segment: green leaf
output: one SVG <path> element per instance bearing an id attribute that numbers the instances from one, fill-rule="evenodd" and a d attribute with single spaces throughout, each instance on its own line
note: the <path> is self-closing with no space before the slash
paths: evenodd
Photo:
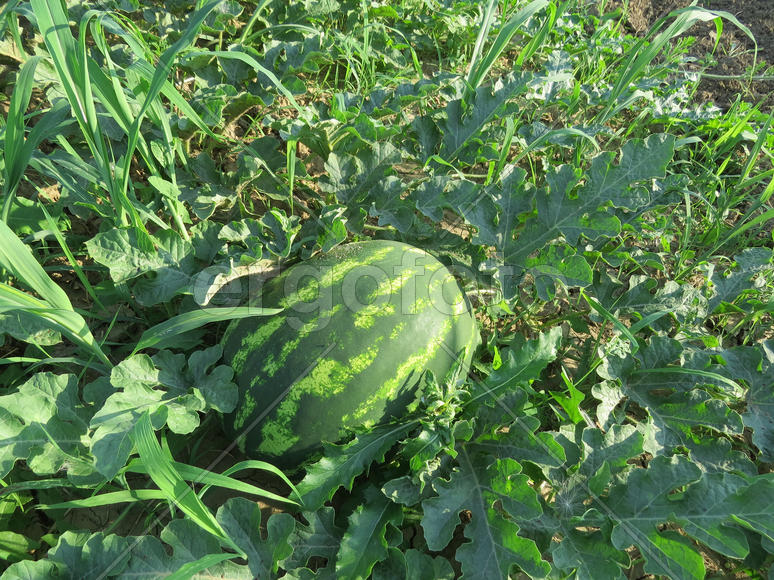
<path id="1" fill-rule="evenodd" d="M 200 527 L 222 540 L 228 540 L 215 518 L 209 510 L 186 482 L 175 467 L 168 450 L 163 450 L 156 437 L 151 421 L 150 414 L 146 411 L 139 418 L 130 435 L 142 462 L 148 468 L 148 473 L 153 481 L 166 496 L 169 501 L 174 503 L 184 514 L 190 518 Z"/>
<path id="2" fill-rule="evenodd" d="M 594 294 L 603 306 L 615 315 L 637 313 L 643 318 L 653 317 L 660 313 L 674 318 L 682 325 L 690 325 L 705 321 L 707 311 L 707 301 L 696 288 L 689 284 L 678 284 L 673 281 L 667 281 L 662 288 L 657 288 L 657 281 L 650 276 L 634 275 L 628 279 L 629 289 L 621 294 L 623 287 L 603 274 L 593 285 Z M 657 330 L 669 331 L 671 327 L 668 319 L 657 319 L 658 325 L 651 323 L 650 326 Z"/>
<path id="3" fill-rule="evenodd" d="M 95 429 L 92 439 L 92 450 L 97 460 L 97 469 L 110 479 L 125 463 L 131 450 L 130 431 L 142 413 L 147 410 L 152 414 L 155 426 L 159 428 L 166 422 L 172 432 L 182 434 L 190 433 L 199 425 L 200 413 L 212 409 L 229 413 L 237 403 L 238 389 L 232 381 L 234 371 L 226 365 L 213 366 L 221 358 L 222 348 L 218 345 L 192 353 L 187 362 L 184 355 L 161 350 L 152 358 L 145 354 L 132 355 L 113 368 L 110 380 L 112 387 L 119 390 L 109 395 L 102 406 L 91 419 L 91 428 Z"/>
<path id="4" fill-rule="evenodd" d="M 527 221 L 519 232 L 508 232 L 500 249 L 506 270 L 500 278 L 511 278 L 502 284 L 507 297 L 513 297 L 516 284 L 530 267 L 530 259 L 543 263 L 550 261 L 534 257 L 535 253 L 560 236 L 575 246 L 581 236 L 593 241 L 599 237 L 616 235 L 620 229 L 618 218 L 608 211 L 608 206 L 633 210 L 647 203 L 648 197 L 644 186 L 648 181 L 665 175 L 666 166 L 673 156 L 674 137 L 657 133 L 644 140 L 630 140 L 622 146 L 619 163 L 615 166 L 613 153 L 604 153 L 594 158 L 584 184 L 580 185 L 581 176 L 572 166 L 562 165 L 550 170 L 547 176 L 548 187 L 536 194 L 537 217 Z M 517 220 L 510 218 L 508 223 L 519 224 Z M 577 272 L 578 264 L 570 271 Z"/>
<path id="5" fill-rule="evenodd" d="M 434 557 L 415 549 L 410 549 L 405 551 L 406 573 L 405 578 L 409 578 L 419 580 L 452 580 L 455 576 L 451 563 L 442 556 Z"/>
<path id="6" fill-rule="evenodd" d="M 287 217 L 283 211 L 275 209 L 266 212 L 261 218 L 259 222 L 261 229 L 258 238 L 265 248 L 273 254 L 282 258 L 287 258 L 290 253 L 292 244 L 295 237 L 301 227 L 297 216 L 293 216 Z"/>
<path id="7" fill-rule="evenodd" d="M 518 74 L 512 73 L 494 82 L 492 86 L 480 86 L 468 100 L 458 99 L 453 100 L 445 107 L 445 118 L 439 121 L 438 127 L 442 135 L 440 154 L 443 159 L 452 163 L 460 154 L 464 148 L 472 145 L 476 142 L 474 138 L 504 109 L 507 101 L 527 91 L 531 74 L 523 72 Z M 428 158 L 430 152 L 426 150 L 424 161 Z M 480 140 L 477 144 L 484 144 Z"/>
<path id="8" fill-rule="evenodd" d="M 623 571 L 630 566 L 630 559 L 626 553 L 612 546 L 607 536 L 599 531 L 582 531 L 571 528 L 554 547 L 552 553 L 554 565 L 564 571 L 575 570 L 575 579 L 580 580 L 595 580 L 602 578 L 614 580 L 626 578 Z"/>
<path id="9" fill-rule="evenodd" d="M 144 332 L 134 350 L 133 354 L 142 349 L 153 347 L 160 348 L 172 341 L 179 335 L 209 323 L 253 316 L 263 316 L 272 315 L 282 311 L 279 309 L 267 309 L 252 307 L 221 307 L 195 310 L 176 315 L 152 327 Z"/>
<path id="10" fill-rule="evenodd" d="M 57 545 L 49 551 L 48 558 L 52 561 L 60 564 L 72 574 L 77 574 L 89 577 L 97 577 L 101 575 L 116 575 L 121 573 L 126 566 L 130 554 L 129 550 L 130 544 L 126 538 L 112 534 L 106 535 L 101 532 L 93 534 L 67 531 L 60 536 Z"/>
<path id="11" fill-rule="evenodd" d="M 581 255 L 576 254 L 574 249 L 567 246 L 557 245 L 551 245 L 534 257 L 527 258 L 523 264 L 534 279 L 538 295 L 542 300 L 549 301 L 555 299 L 555 288 L 556 282 L 560 282 L 565 287 L 584 287 L 592 283 L 593 276 L 592 271 L 586 259 Z"/>
<path id="12" fill-rule="evenodd" d="M 632 425 L 613 425 L 608 431 L 604 432 L 595 428 L 585 428 L 582 435 L 584 451 L 584 458 L 579 471 L 589 478 L 605 465 L 610 475 L 614 475 L 623 471 L 629 466 L 628 461 L 632 458 L 636 457 L 643 452 L 643 436 Z"/>
<path id="13" fill-rule="evenodd" d="M 386 549 L 387 556 L 376 563 L 369 578 L 372 580 L 391 580 L 395 578 L 401 578 L 406 577 L 407 568 L 405 557 L 401 549 L 395 547 L 390 545 Z M 389 527 L 390 532 L 396 528 Z"/>
<path id="14" fill-rule="evenodd" d="M 415 481 L 411 476 L 407 475 L 387 481 L 381 488 L 383 494 L 394 502 L 409 506 L 416 505 L 421 500 L 422 494 L 422 490 L 419 482 Z"/>
<path id="15" fill-rule="evenodd" d="M 9 580 L 55 580 L 61 577 L 60 569 L 53 561 L 46 559 L 41 559 L 36 561 L 26 560 L 13 564 L 7 568 L 3 574 L 3 578 Z"/>
<path id="16" fill-rule="evenodd" d="M 216 486 L 238 492 L 256 495 L 277 502 L 298 505 L 295 501 L 288 499 L 283 496 L 267 491 L 245 482 L 233 478 L 227 475 L 240 470 L 231 467 L 222 474 L 217 473 L 190 465 L 173 461 L 172 466 L 180 475 L 184 479 L 205 486 L 204 490 L 199 495 L 203 495 L 209 487 Z M 148 467 L 138 460 L 134 460 L 127 466 L 126 471 L 137 473 L 148 473 Z M 269 464 L 263 466 L 265 471 L 271 472 L 283 479 L 292 489 L 292 484 L 286 479 L 284 475 Z M 133 490 L 128 493 L 136 493 L 141 490 Z"/>
<path id="17" fill-rule="evenodd" d="M 224 556 L 215 538 L 189 520 L 176 520 L 181 523 L 172 522 L 161 532 L 161 536 L 172 548 L 172 555 L 170 555 L 162 542 L 152 535 L 130 537 L 132 550 L 129 563 L 121 578 L 145 580 L 155 580 L 160 577 L 169 578 L 205 558 L 220 557 Z M 252 580 L 253 576 L 246 566 L 240 566 L 228 561 L 219 563 L 211 563 L 203 577 L 226 578 L 237 580 Z M 233 553 L 224 555 L 232 558 Z M 190 574 L 182 578 L 191 578 Z M 204 572 L 198 565 L 198 570 Z"/>
<path id="18" fill-rule="evenodd" d="M 118 284 L 139 278 L 134 285 L 137 301 L 147 306 L 171 300 L 178 292 L 189 290 L 193 276 L 197 271 L 191 243 L 182 239 L 178 234 L 170 230 L 161 230 L 154 235 L 154 240 L 157 244 L 156 251 L 146 252 L 141 249 L 134 230 L 114 228 L 105 232 L 99 233 L 85 244 L 94 261 L 108 267 L 112 279 Z"/>
<path id="19" fill-rule="evenodd" d="M 139 382 L 129 382 L 124 389 L 111 395 L 91 419 L 90 428 L 94 429 L 91 440 L 91 449 L 94 456 L 96 469 L 107 479 L 112 479 L 126 463 L 132 450 L 133 446 L 130 434 L 141 414 L 146 410 L 152 410 L 154 414 L 154 426 L 161 427 L 166 419 L 166 409 L 162 407 L 163 392 L 154 390 L 150 387 Z"/>
<path id="20" fill-rule="evenodd" d="M 140 501 L 159 500 L 165 500 L 166 496 L 160 490 L 154 489 L 135 489 L 115 492 L 109 492 L 91 496 L 87 498 L 48 504 L 46 503 L 38 504 L 38 509 L 49 510 L 54 510 L 78 508 L 94 508 L 115 505 L 121 503 L 132 503 Z"/>
<path id="21" fill-rule="evenodd" d="M 382 180 L 378 189 L 372 190 L 365 201 L 370 201 L 369 215 L 377 217 L 379 226 L 391 226 L 403 233 L 407 232 L 415 223 L 415 214 L 413 208 L 403 200 L 403 194 L 406 188 L 403 182 L 397 177 L 389 175 Z"/>
<path id="22" fill-rule="evenodd" d="M 26 245 L 12 232 L 5 222 L 0 220 L 0 267 L 9 271 L 19 283 L 35 291 L 43 300 L 37 298 L 5 283 L 0 283 L 0 315 L 19 312 L 23 318 L 35 318 L 38 324 L 67 335 L 71 340 L 96 356 L 105 366 L 110 367 L 110 362 L 92 335 L 83 317 L 74 311 L 66 293 L 50 279 Z"/>
<path id="23" fill-rule="evenodd" d="M 452 211 L 462 218 L 465 223 L 476 228 L 476 233 L 472 241 L 478 244 L 497 245 L 498 207 L 501 202 L 501 196 L 516 189 L 518 184 L 524 177 L 523 169 L 504 170 L 502 179 L 498 184 L 483 188 L 474 182 L 447 176 L 435 176 L 429 180 L 423 182 L 411 192 L 410 197 L 419 211 L 437 222 L 442 222 L 445 209 Z"/>
<path id="24" fill-rule="evenodd" d="M 736 473 L 750 476 L 758 474 L 757 467 L 746 453 L 740 450 L 732 449 L 732 443 L 726 438 L 694 438 L 687 445 L 692 460 L 708 473 Z"/>
<path id="25" fill-rule="evenodd" d="M 207 555 L 221 553 L 221 546 L 216 537 L 206 532 L 190 519 L 177 519 L 169 522 L 161 532 L 160 537 L 162 541 L 174 549 L 174 558 L 182 562 L 194 562 Z"/>
<path id="26" fill-rule="evenodd" d="M 12 562 L 27 559 L 32 551 L 38 549 L 39 543 L 33 539 L 21 534 L 11 531 L 0 531 L 0 559 Z"/>
<path id="27" fill-rule="evenodd" d="M 480 35 L 475 47 L 466 81 L 472 87 L 478 87 L 485 78 L 491 68 L 509 44 L 512 38 L 519 28 L 539 11 L 550 3 L 546 0 L 534 0 L 514 14 L 501 26 L 495 39 L 484 56 L 480 58 L 482 48 L 491 20 L 485 17 Z M 496 6 L 496 3 L 490 3 L 490 8 Z M 491 13 L 486 16 L 494 15 Z"/>
<path id="28" fill-rule="evenodd" d="M 200 393 L 208 406 L 222 413 L 232 412 L 238 402 L 238 388 L 232 380 L 234 375 L 233 369 L 226 365 L 212 366 L 222 357 L 222 345 L 216 345 L 204 350 L 196 351 L 189 356 L 188 365 L 191 372 L 194 389 Z"/>
<path id="29" fill-rule="evenodd" d="M 319 509 L 341 487 L 351 489 L 355 477 L 363 473 L 367 473 L 371 464 L 376 461 L 382 461 L 386 452 L 414 426 L 414 421 L 408 423 L 378 427 L 368 432 L 356 435 L 352 441 L 343 445 L 326 444 L 323 458 L 307 467 L 305 476 L 298 486 L 305 510 L 312 511 Z"/>
<path id="30" fill-rule="evenodd" d="M 468 448 L 500 458 L 510 458 L 520 461 L 529 461 L 540 467 L 559 467 L 565 464 L 566 458 L 564 449 L 555 439 L 555 434 L 548 432 L 536 432 L 540 425 L 539 420 L 534 417 L 522 416 L 510 423 L 507 431 L 498 430 L 493 433 L 486 433 L 469 444 Z"/>
<path id="31" fill-rule="evenodd" d="M 667 522 L 673 512 L 679 511 L 680 505 L 670 498 L 671 492 L 699 480 L 702 473 L 698 467 L 680 456 L 671 457 L 657 456 L 650 463 L 647 469 L 637 469 L 631 472 L 626 482 L 611 488 L 607 507 L 615 522 L 611 537 L 613 545 L 622 550 L 635 544 L 645 559 L 645 571 L 654 574 L 661 574 L 674 578 L 704 578 L 705 570 L 702 558 L 686 541 L 674 532 L 660 532 L 657 525 Z"/>
<path id="32" fill-rule="evenodd" d="M 0 470 L 4 476 L 18 459 L 25 461 L 31 470 L 40 475 L 55 473 L 67 464 L 82 463 L 89 466 L 90 462 L 85 445 L 88 428 L 88 415 L 78 398 L 78 387 L 75 375 L 57 375 L 47 372 L 39 372 L 21 385 L 16 392 L 0 397 L 0 414 L 4 420 L 0 425 L 4 435 L 0 443 Z"/>
<path id="33" fill-rule="evenodd" d="M 754 347 L 739 347 L 718 352 L 724 363 L 715 367 L 716 371 L 736 380 L 743 379 L 749 387 L 746 394 L 746 411 L 741 415 L 745 425 L 753 430 L 752 441 L 760 451 L 759 458 L 764 461 L 774 461 L 774 394 L 771 377 L 774 372 L 774 340 L 767 340 Z"/>
<path id="34" fill-rule="evenodd" d="M 726 277 L 719 271 L 715 271 L 710 278 L 714 289 L 713 296 L 709 299 L 708 312 L 713 312 L 722 302 L 731 303 L 744 291 L 753 289 L 752 278 L 761 272 L 774 270 L 771 263 L 774 256 L 771 249 L 765 248 L 747 248 L 733 258 L 738 267 L 732 271 L 727 271 Z"/>
<path id="35" fill-rule="evenodd" d="M 319 181 L 322 191 L 335 195 L 337 202 L 347 206 L 350 213 L 360 206 L 368 210 L 373 202 L 376 207 L 389 207 L 396 204 L 390 211 L 394 212 L 396 207 L 400 207 L 402 201 L 400 197 L 403 190 L 394 176 L 388 176 L 395 164 L 399 163 L 401 159 L 400 152 L 390 143 L 377 142 L 371 146 L 363 147 L 356 153 L 331 153 L 325 164 L 326 173 Z"/>
<path id="36" fill-rule="evenodd" d="M 471 398 L 466 405 L 479 405 L 485 402 L 491 405 L 494 401 L 505 393 L 527 387 L 533 381 L 539 378 L 540 374 L 546 366 L 556 358 L 562 335 L 560 327 L 556 327 L 545 333 L 541 333 L 537 339 L 528 340 L 518 333 L 508 349 L 504 353 L 503 362 L 501 366 L 490 374 L 484 381 L 474 384 L 471 389 Z"/>
<path id="37" fill-rule="evenodd" d="M 334 522 L 335 513 L 333 507 L 324 507 L 312 512 L 304 512 L 304 518 L 308 521 L 308 526 L 297 523 L 294 531 L 289 541 L 293 548 L 292 555 L 281 563 L 284 568 L 290 570 L 306 566 L 312 557 L 326 558 L 329 568 L 333 568 L 344 530 L 340 529 Z"/>
<path id="38" fill-rule="evenodd" d="M 771 493 L 763 491 L 772 484 L 760 482 L 752 485 L 741 477 L 728 473 L 707 474 L 699 481 L 690 486 L 681 499 L 679 509 L 675 511 L 675 517 L 687 534 L 713 550 L 733 558 L 744 558 L 749 552 L 747 540 L 742 530 L 736 525 L 735 521 L 744 521 L 746 516 L 755 527 L 755 531 L 763 533 L 768 527 L 769 531 L 774 518 L 769 518 L 768 526 L 757 527 L 758 519 L 761 515 L 774 509 Z M 761 492 L 765 494 L 761 496 L 753 495 Z"/>
<path id="39" fill-rule="evenodd" d="M 142 354 L 129 357 L 114 367 L 111 372 L 110 381 L 113 386 L 118 389 L 125 389 L 133 387 L 137 385 L 143 385 L 151 388 L 159 384 L 159 372 L 154 365 L 153 360 L 147 355 Z"/>
<path id="40" fill-rule="evenodd" d="M 375 487 L 370 486 L 363 492 L 364 502 L 359 505 L 350 517 L 347 529 L 343 536 L 336 560 L 336 573 L 339 578 L 350 579 L 367 578 L 376 563 L 386 558 L 388 544 L 385 536 L 388 525 L 399 526 L 404 518 L 401 507 L 388 499 Z"/>
<path id="41" fill-rule="evenodd" d="M 25 430 L 25 426 L 20 419 L 0 406 L 0 477 L 5 477 L 11 470 L 18 459 L 25 459 L 29 453 L 30 445 L 26 443 L 20 438 L 20 434 Z"/>
<path id="42" fill-rule="evenodd" d="M 92 355 L 97 357 L 104 367 L 110 368 L 112 364 L 96 341 L 82 316 L 71 309 L 52 308 L 47 303 L 4 283 L 0 282 L 0 315 L 8 313 L 18 315 L 21 320 L 35 319 L 31 327 L 46 327 L 57 333 L 65 334 L 69 339 Z M 105 371 L 97 365 L 92 365 L 103 372 Z"/>
<path id="43" fill-rule="evenodd" d="M 532 212 L 535 193 L 535 188 L 526 179 L 526 172 L 517 166 L 509 164 L 504 166 L 498 180 L 486 188 L 487 193 L 491 196 L 499 210 L 499 215 L 496 223 L 489 222 L 487 227 L 479 226 L 478 237 L 482 242 L 493 245 L 500 249 L 505 247 L 510 241 L 513 231 L 518 225 L 522 215 Z M 488 233 L 491 227 L 492 233 Z"/>
<path id="44" fill-rule="evenodd" d="M 604 429 L 608 429 L 614 424 L 624 419 L 616 409 L 625 396 L 622 389 L 613 381 L 602 381 L 592 387 L 591 391 L 594 398 L 601 402 L 596 407 L 596 417 L 599 425 Z"/>
<path id="45" fill-rule="evenodd" d="M 542 512 L 536 493 L 529 485 L 527 476 L 519 474 L 520 465 L 512 459 L 484 459 L 480 456 L 471 456 L 463 446 L 458 455 L 459 467 L 453 471 L 449 480 L 439 479 L 433 482 L 433 488 L 439 495 L 423 501 L 424 516 L 421 523 L 430 550 L 442 550 L 452 538 L 453 531 L 460 522 L 459 514 L 466 509 L 472 513 L 471 520 L 465 527 L 464 534 L 469 541 L 457 550 L 455 557 L 462 565 L 463 574 L 486 578 L 506 578 L 515 564 L 531 576 L 542 577 L 548 574 L 551 565 L 541 559 L 540 551 L 533 541 L 518 535 L 519 527 L 516 522 L 538 518 Z"/>
<path id="46" fill-rule="evenodd" d="M 241 498 L 231 498 L 218 510 L 217 519 L 223 530 L 235 545 L 246 554 L 251 573 L 257 578 L 268 578 L 275 574 L 281 561 L 291 555 L 293 549 L 289 541 L 295 527 L 295 522 L 292 516 L 286 513 L 273 514 L 266 522 L 267 538 L 263 539 L 260 532 L 261 522 L 261 508 L 257 503 Z"/>

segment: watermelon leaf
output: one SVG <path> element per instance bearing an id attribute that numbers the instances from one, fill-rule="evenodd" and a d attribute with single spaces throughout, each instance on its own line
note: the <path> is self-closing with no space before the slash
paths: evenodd
<path id="1" fill-rule="evenodd" d="M 571 243 L 578 241 L 582 236 L 589 240 L 617 235 L 621 227 L 618 218 L 608 211 L 607 206 L 635 210 L 648 202 L 647 192 L 643 193 L 642 183 L 665 175 L 667 163 L 671 160 L 674 149 L 674 137 L 657 133 L 643 140 L 631 140 L 622 147 L 619 163 L 615 166 L 613 153 L 602 153 L 594 158 L 584 184 L 579 186 L 580 176 L 572 166 L 563 165 L 550 169 L 547 178 L 548 186 L 536 194 L 537 217 L 527 220 L 519 231 L 506 231 L 500 249 L 503 271 L 500 275 L 506 297 L 511 298 L 515 295 L 516 286 L 530 267 L 549 261 L 540 259 L 543 248 L 553 240 L 562 237 Z M 500 221 L 515 226 L 521 223 L 514 215 L 500 215 Z M 592 281 L 581 276 L 572 285 L 588 285 Z M 570 271 L 579 272 L 576 264 Z M 517 212 L 522 211 L 522 206 L 517 204 Z"/>
<path id="2" fill-rule="evenodd" d="M 11 393 L 0 397 L 0 433 L 2 437 L 0 444 L 0 476 L 5 477 L 17 460 L 26 461 L 29 468 L 35 473 L 42 475 L 55 473 L 67 464 L 72 469 L 76 464 L 80 467 L 79 471 L 93 471 L 85 446 L 88 427 L 88 412 L 79 401 L 76 375 L 66 374 L 58 375 L 48 372 L 41 372 L 34 375 Z"/>
<path id="3" fill-rule="evenodd" d="M 585 532 L 570 528 L 563 536 L 561 542 L 556 545 L 552 553 L 554 565 L 563 570 L 575 570 L 575 579 L 580 580 L 595 580 L 600 577 L 612 580 L 625 579 L 624 570 L 630 565 L 630 559 L 626 553 L 619 550 L 612 546 L 608 537 L 600 531 Z"/>
<path id="4" fill-rule="evenodd" d="M 494 117 L 505 109 L 507 102 L 527 90 L 531 74 L 524 72 L 518 74 L 513 73 L 494 82 L 492 86 L 485 85 L 478 88 L 472 96 L 465 100 L 461 98 L 453 100 L 445 107 L 446 116 L 438 124 L 442 137 L 440 152 L 441 157 L 450 162 L 458 158 L 464 149 L 476 142 L 475 138 Z M 484 143 L 478 142 L 479 147 Z M 424 153 L 429 158 L 428 152 Z"/>
<path id="5" fill-rule="evenodd" d="M 386 452 L 390 449 L 416 425 L 416 420 L 403 423 L 387 425 L 356 435 L 352 441 L 343 445 L 326 444 L 323 458 L 307 467 L 305 476 L 297 487 L 306 511 L 318 510 L 341 487 L 350 490 L 355 477 L 367 471 L 374 461 L 383 461 Z"/>
<path id="6" fill-rule="evenodd" d="M 110 480 L 126 463 L 133 448 L 129 435 L 135 423 L 144 410 L 150 410 L 154 428 L 159 429 L 166 423 L 173 432 L 183 434 L 191 433 L 200 423 L 199 413 L 211 409 L 229 410 L 237 403 L 237 387 L 232 381 L 233 370 L 225 365 L 213 366 L 221 356 L 222 348 L 218 345 L 191 353 L 187 362 L 184 355 L 161 350 L 152 358 L 145 354 L 132 355 L 114 367 L 111 372 L 110 382 L 115 390 L 91 419 L 90 428 L 94 429 L 91 440 L 97 470 Z"/>
<path id="7" fill-rule="evenodd" d="M 90 534 L 83 532 L 72 532 L 68 531 L 60 536 L 58 543 L 49 553 L 49 558 L 71 572 L 91 577 L 97 577 L 104 574 L 115 575 L 121 573 L 126 566 L 130 555 L 128 539 L 112 534 L 106 535 L 101 532 Z"/>
<path id="8" fill-rule="evenodd" d="M 731 378 L 744 380 L 749 388 L 746 393 L 746 411 L 741 415 L 745 425 L 753 430 L 752 441 L 760 451 L 760 459 L 764 461 L 774 461 L 774 390 L 772 386 L 771 376 L 774 375 L 774 340 L 767 340 L 754 347 L 739 347 L 722 351 L 719 355 L 725 363 L 714 368 L 717 372 Z"/>
<path id="9" fill-rule="evenodd" d="M 367 578 L 376 562 L 386 559 L 388 543 L 385 536 L 388 525 L 399 526 L 403 519 L 403 513 L 399 504 L 395 504 L 383 495 L 376 487 L 370 486 L 363 491 L 364 500 L 349 517 L 349 524 L 342 540 L 336 559 L 336 573 L 339 578 L 348 579 Z"/>
<path id="10" fill-rule="evenodd" d="M 424 512 L 421 524 L 430 550 L 442 550 L 450 541 L 464 511 L 471 512 L 470 521 L 465 525 L 464 534 L 469 541 L 458 549 L 455 557 L 462 565 L 463 574 L 486 578 L 507 577 L 516 564 L 530 576 L 544 577 L 550 570 L 550 565 L 541 559 L 540 551 L 534 541 L 518 535 L 518 520 L 530 520 L 539 517 L 542 511 L 537 495 L 529 485 L 527 476 L 519 473 L 522 467 L 512 459 L 492 459 L 487 456 L 471 453 L 462 445 L 458 457 L 458 467 L 453 470 L 449 480 L 437 479 L 432 485 L 438 496 L 422 501 Z"/>
<path id="11" fill-rule="evenodd" d="M 671 492 L 700 479 L 701 471 L 696 465 L 679 456 L 669 458 L 659 455 L 652 460 L 647 469 L 639 469 L 632 471 L 625 484 L 620 484 L 611 488 L 607 506 L 615 521 L 611 538 L 614 546 L 623 550 L 632 545 L 637 546 L 645 559 L 645 572 L 677 578 L 704 578 L 705 570 L 701 555 L 688 545 L 686 539 L 671 531 L 660 532 L 656 526 L 669 520 L 671 514 L 680 508 L 682 503 L 670 498 Z"/>
<path id="12" fill-rule="evenodd" d="M 484 404 L 491 406 L 495 405 L 495 401 L 504 394 L 511 392 L 518 392 L 524 388 L 528 388 L 530 383 L 538 378 L 545 367 L 551 362 L 556 359 L 562 335 L 560 327 L 556 327 L 545 333 L 541 333 L 537 339 L 526 340 L 521 334 L 515 336 L 510 346 L 506 351 L 502 365 L 496 370 L 492 371 L 483 382 L 474 382 L 471 388 L 471 398 L 466 404 L 474 410 Z"/>
<path id="13" fill-rule="evenodd" d="M 432 557 L 415 549 L 410 549 L 405 552 L 406 569 L 406 573 L 405 577 L 420 580 L 452 580 L 455 576 L 454 571 L 449 561 L 442 557 Z"/>
<path id="14" fill-rule="evenodd" d="M 134 281 L 134 290 L 138 301 L 145 306 L 149 306 L 170 300 L 179 292 L 190 289 L 194 275 L 198 270 L 194 258 L 193 245 L 171 230 L 160 230 L 154 234 L 154 240 L 157 246 L 156 251 L 150 252 L 142 251 L 135 230 L 115 228 L 98 234 L 85 243 L 94 261 L 109 268 L 111 277 L 116 284 Z"/>
<path id="15" fill-rule="evenodd" d="M 334 521 L 335 513 L 333 508 L 324 506 L 315 511 L 303 512 L 308 524 L 297 523 L 294 531 L 289 541 L 293 548 L 292 554 L 282 562 L 282 567 L 288 570 L 305 567 L 313 557 L 326 558 L 329 568 L 333 568 L 344 530 L 338 527 Z"/>
<path id="16" fill-rule="evenodd" d="M 294 519 L 290 514 L 284 513 L 272 514 L 266 523 L 267 539 L 261 538 L 261 509 L 258 504 L 244 498 L 236 497 L 228 500 L 217 512 L 217 520 L 228 537 L 247 555 L 248 565 L 254 577 L 261 578 L 270 577 L 277 572 L 280 561 L 291 555 L 293 549 L 289 541 L 295 527 Z"/>
<path id="17" fill-rule="evenodd" d="M 714 271 L 710 278 L 715 292 L 709 301 L 709 311 L 713 312 L 722 303 L 732 303 L 743 292 L 752 288 L 751 278 L 758 273 L 765 271 L 771 272 L 774 268 L 771 264 L 774 254 L 770 248 L 747 248 L 733 258 L 738 267 L 725 276 L 719 271 Z"/>

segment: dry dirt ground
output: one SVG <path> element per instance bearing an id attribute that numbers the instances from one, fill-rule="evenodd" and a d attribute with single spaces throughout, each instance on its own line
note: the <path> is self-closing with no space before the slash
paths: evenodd
<path id="1" fill-rule="evenodd" d="M 724 20 L 720 43 L 713 57 L 718 63 L 709 69 L 708 73 L 735 78 L 703 80 L 696 96 L 697 101 L 711 101 L 725 109 L 740 95 L 745 101 L 762 104 L 762 110 L 771 111 L 774 107 L 774 80 L 752 80 L 746 77 L 755 61 L 754 44 L 744 32 L 728 21 Z M 715 11 L 724 11 L 732 14 L 754 34 L 758 48 L 757 59 L 758 65 L 757 76 L 774 77 L 774 4 L 774 0 L 699 0 L 697 5 Z M 628 0 L 628 23 L 632 33 L 639 36 L 645 34 L 653 23 L 673 10 L 691 5 L 689 0 Z M 716 30 L 713 22 L 695 24 L 686 34 L 697 39 L 690 51 L 692 55 L 701 58 L 712 51 L 716 40 Z"/>

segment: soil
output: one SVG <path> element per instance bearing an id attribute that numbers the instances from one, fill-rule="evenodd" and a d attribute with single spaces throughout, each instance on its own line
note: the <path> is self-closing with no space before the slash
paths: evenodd
<path id="1" fill-rule="evenodd" d="M 754 42 L 740 29 L 725 18 L 719 44 L 713 55 L 715 63 L 706 73 L 730 78 L 712 79 L 703 78 L 696 95 L 696 102 L 711 101 L 725 110 L 740 96 L 746 101 L 761 104 L 761 110 L 769 112 L 774 108 L 774 34 L 774 2 L 770 0 L 699 0 L 697 5 L 715 11 L 724 11 L 733 15 L 744 25 L 748 27 L 756 39 L 758 51 L 756 59 Z M 660 17 L 668 15 L 671 11 L 691 5 L 689 0 L 629 0 L 627 22 L 632 34 L 643 36 Z M 711 22 L 696 23 L 685 35 L 697 38 L 690 50 L 690 54 L 700 59 L 712 53 L 717 37 L 715 24 Z M 750 72 L 755 65 L 754 76 L 765 76 L 767 80 L 750 80 Z"/>

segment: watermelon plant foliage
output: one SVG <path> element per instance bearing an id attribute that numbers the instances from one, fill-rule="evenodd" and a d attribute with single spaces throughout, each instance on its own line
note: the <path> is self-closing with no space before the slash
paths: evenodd
<path id="1" fill-rule="evenodd" d="M 63 578 L 538 578 L 623 579 L 637 574 L 692 580 L 723 573 L 771 579 L 774 559 L 774 248 L 771 235 L 774 144 L 764 103 L 702 103 L 695 100 L 702 59 L 680 33 L 704 34 L 692 24 L 712 20 L 724 43 L 723 24 L 750 35 L 743 18 L 690 6 L 658 21 L 643 39 L 628 35 L 626 10 L 580 2 L 356 1 L 183 2 L 18 0 L 0 7 L 0 204 L 0 566 L 3 580 Z M 319 394 L 318 347 L 339 343 L 338 365 L 354 360 L 386 382 L 399 379 L 417 344 L 397 329 L 405 312 L 374 303 L 368 313 L 392 316 L 390 328 L 349 312 L 327 331 L 272 334 L 272 322 L 292 316 L 286 295 L 258 305 L 263 287 L 277 294 L 288 273 L 319 263 L 341 264 L 346 248 L 369 242 L 417 252 L 453 275 L 456 292 L 471 306 L 469 363 L 434 366 L 411 377 L 416 399 L 383 421 L 343 421 L 338 391 L 328 398 L 328 412 L 288 418 L 283 428 L 312 440 L 315 452 L 277 466 L 223 431 L 222 420 L 247 410 L 244 385 L 268 381 L 228 347 L 229 327 L 275 338 L 269 349 L 285 382 Z M 250 352 L 252 367 L 270 363 Z M 392 333 L 402 348 L 383 345 Z"/>

